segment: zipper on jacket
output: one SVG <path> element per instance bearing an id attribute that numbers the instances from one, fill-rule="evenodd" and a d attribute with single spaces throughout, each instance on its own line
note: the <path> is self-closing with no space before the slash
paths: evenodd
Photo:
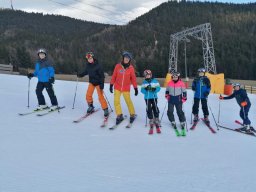
<path id="1" fill-rule="evenodd" d="M 122 92 L 123 90 L 124 77 L 126 71 L 123 66 L 122 67 L 124 70 L 122 81 L 121 90 Z"/>

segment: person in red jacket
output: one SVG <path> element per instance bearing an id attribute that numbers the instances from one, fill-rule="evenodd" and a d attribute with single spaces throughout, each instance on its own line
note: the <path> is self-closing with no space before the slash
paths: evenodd
<path id="1" fill-rule="evenodd" d="M 130 88 L 131 84 L 133 85 L 135 92 L 135 96 L 139 95 L 138 94 L 138 91 L 135 72 L 134 68 L 131 62 L 132 58 L 132 55 L 128 52 L 124 51 L 122 55 L 122 59 L 121 63 L 116 64 L 110 83 L 110 92 L 113 93 L 113 86 L 114 88 L 114 103 L 115 111 L 117 116 L 116 120 L 116 124 L 119 124 L 124 119 L 121 106 L 120 99 L 121 95 L 123 95 L 125 101 L 128 107 L 128 108 L 130 115 L 130 124 L 131 122 L 132 124 L 136 117 L 135 112 L 134 106 L 131 100 L 130 95 Z"/>

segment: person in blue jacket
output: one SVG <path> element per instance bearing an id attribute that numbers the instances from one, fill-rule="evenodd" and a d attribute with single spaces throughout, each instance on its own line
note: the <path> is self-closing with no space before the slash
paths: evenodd
<path id="1" fill-rule="evenodd" d="M 251 121 L 249 119 L 248 115 L 251 105 L 251 103 L 248 97 L 245 89 L 242 89 L 240 84 L 238 83 L 234 83 L 233 85 L 234 91 L 232 94 L 226 97 L 223 97 L 221 94 L 219 98 L 219 99 L 223 100 L 227 100 L 230 99 L 235 98 L 237 102 L 240 107 L 240 116 L 243 121 L 243 123 L 244 127 L 240 130 L 245 131 L 255 131 L 253 127 L 249 126 L 251 125 Z"/>
<path id="2" fill-rule="evenodd" d="M 46 90 L 50 98 L 52 106 L 51 105 L 51 110 L 53 110 L 57 109 L 58 105 L 57 99 L 53 89 L 53 84 L 55 80 L 54 76 L 55 74 L 54 69 L 47 57 L 47 53 L 45 49 L 41 48 L 42 49 L 39 49 L 37 53 L 38 57 L 38 60 L 35 65 L 35 69 L 33 73 L 28 73 L 27 76 L 30 80 L 33 77 L 37 77 L 38 81 L 36 89 L 36 93 L 38 101 L 39 107 L 35 110 L 41 110 L 49 108 L 46 104 L 45 99 L 42 92 L 43 92 L 44 88 L 46 88 Z"/>
<path id="3" fill-rule="evenodd" d="M 146 104 L 147 118 L 148 116 L 150 127 L 149 134 L 153 134 L 153 128 L 155 124 L 156 128 L 157 133 L 161 133 L 160 127 L 159 114 L 159 110 L 157 104 L 157 92 L 161 91 L 160 90 L 160 85 L 158 81 L 154 78 L 152 78 L 152 72 L 149 70 L 145 70 L 144 73 L 145 80 L 142 83 L 141 87 L 141 91 L 144 95 L 144 97 Z"/>
<path id="4" fill-rule="evenodd" d="M 198 77 L 194 79 L 192 85 L 192 89 L 194 92 L 194 102 L 192 110 L 192 112 L 194 116 L 194 122 L 197 122 L 199 119 L 198 115 L 199 111 L 199 105 L 200 101 L 201 101 L 203 113 L 204 115 L 204 119 L 206 123 L 209 123 L 209 118 L 208 120 L 209 113 L 208 109 L 207 100 L 209 94 L 211 90 L 211 84 L 209 78 L 206 76 L 205 75 L 206 70 L 204 68 L 200 68 L 199 70 L 198 68 Z"/>

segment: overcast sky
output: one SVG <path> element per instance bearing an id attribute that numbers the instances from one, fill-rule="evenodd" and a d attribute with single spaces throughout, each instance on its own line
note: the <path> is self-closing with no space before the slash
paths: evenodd
<path id="1" fill-rule="evenodd" d="M 29 12 L 37 12 L 53 14 L 57 14 L 71 17 L 84 20 L 112 24 L 125 24 L 128 22 L 145 13 L 164 2 L 167 2 L 167 0 L 12 0 L 14 9 L 23 10 Z M 256 2 L 256 0 L 207 0 L 210 1 L 217 2 L 222 2 L 243 3 Z M 11 8 L 10 4 L 11 0 L 0 0 L 0 8 Z"/>

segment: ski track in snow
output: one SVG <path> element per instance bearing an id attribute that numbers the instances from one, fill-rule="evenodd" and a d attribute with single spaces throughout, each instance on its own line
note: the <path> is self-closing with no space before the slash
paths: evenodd
<path id="1" fill-rule="evenodd" d="M 169 122 L 165 110 L 162 122 L 162 134 L 147 135 L 149 128 L 145 126 L 145 102 L 141 93 L 135 98 L 133 89 L 131 89 L 132 99 L 135 105 L 135 109 L 138 116 L 131 129 L 125 128 L 128 118 L 115 130 L 111 131 L 107 129 L 115 123 L 115 114 L 112 113 L 105 128 L 100 127 L 103 121 L 103 111 L 101 110 L 78 124 L 72 122 L 86 112 L 85 94 L 87 89 L 88 83 L 79 82 L 75 110 L 72 107 L 76 82 L 64 81 L 56 81 L 54 87 L 60 107 L 65 104 L 66 108 L 43 117 L 39 117 L 34 114 L 26 116 L 18 116 L 18 113 L 32 110 L 37 104 L 35 90 L 37 79 L 31 79 L 30 99 L 30 109 L 27 109 L 27 99 L 28 79 L 24 76 L 6 75 L 0 74 L 0 122 L 0 192 L 96 192 L 100 191 L 109 192 L 164 192 L 168 191 L 177 192 L 183 191 L 190 192 L 225 192 L 229 191 L 236 192 L 251 192 L 256 190 L 254 182 L 256 178 L 255 156 L 256 146 L 256 138 L 221 129 L 213 135 L 203 122 L 199 122 L 195 130 L 187 132 L 187 137 L 177 137 Z M 221 113 L 220 124 L 230 127 L 238 127 L 234 120 L 239 119 L 239 108 L 235 99 L 221 102 Z M 188 99 L 184 106 L 188 129 L 191 125 L 190 122 L 193 99 L 192 91 L 188 90 Z M 209 103 L 217 120 L 219 100 L 218 95 L 210 94 Z M 249 95 L 252 105 L 249 115 L 252 125 L 256 126 L 255 116 L 256 112 L 256 95 Z M 159 95 L 158 104 L 161 116 L 166 102 L 164 98 L 165 90 L 163 87 Z M 113 109 L 113 94 L 108 92 L 109 85 L 105 84 L 105 92 Z M 122 98 L 122 108 L 124 114 L 128 114 L 127 108 Z M 95 91 L 94 96 L 94 103 L 96 107 L 100 107 Z M 44 91 L 46 102 L 50 104 L 48 94 Z M 211 125 L 216 129 L 213 119 L 210 113 Z M 202 112 L 200 108 L 200 117 L 202 117 Z M 176 123 L 178 119 L 175 113 Z"/>

